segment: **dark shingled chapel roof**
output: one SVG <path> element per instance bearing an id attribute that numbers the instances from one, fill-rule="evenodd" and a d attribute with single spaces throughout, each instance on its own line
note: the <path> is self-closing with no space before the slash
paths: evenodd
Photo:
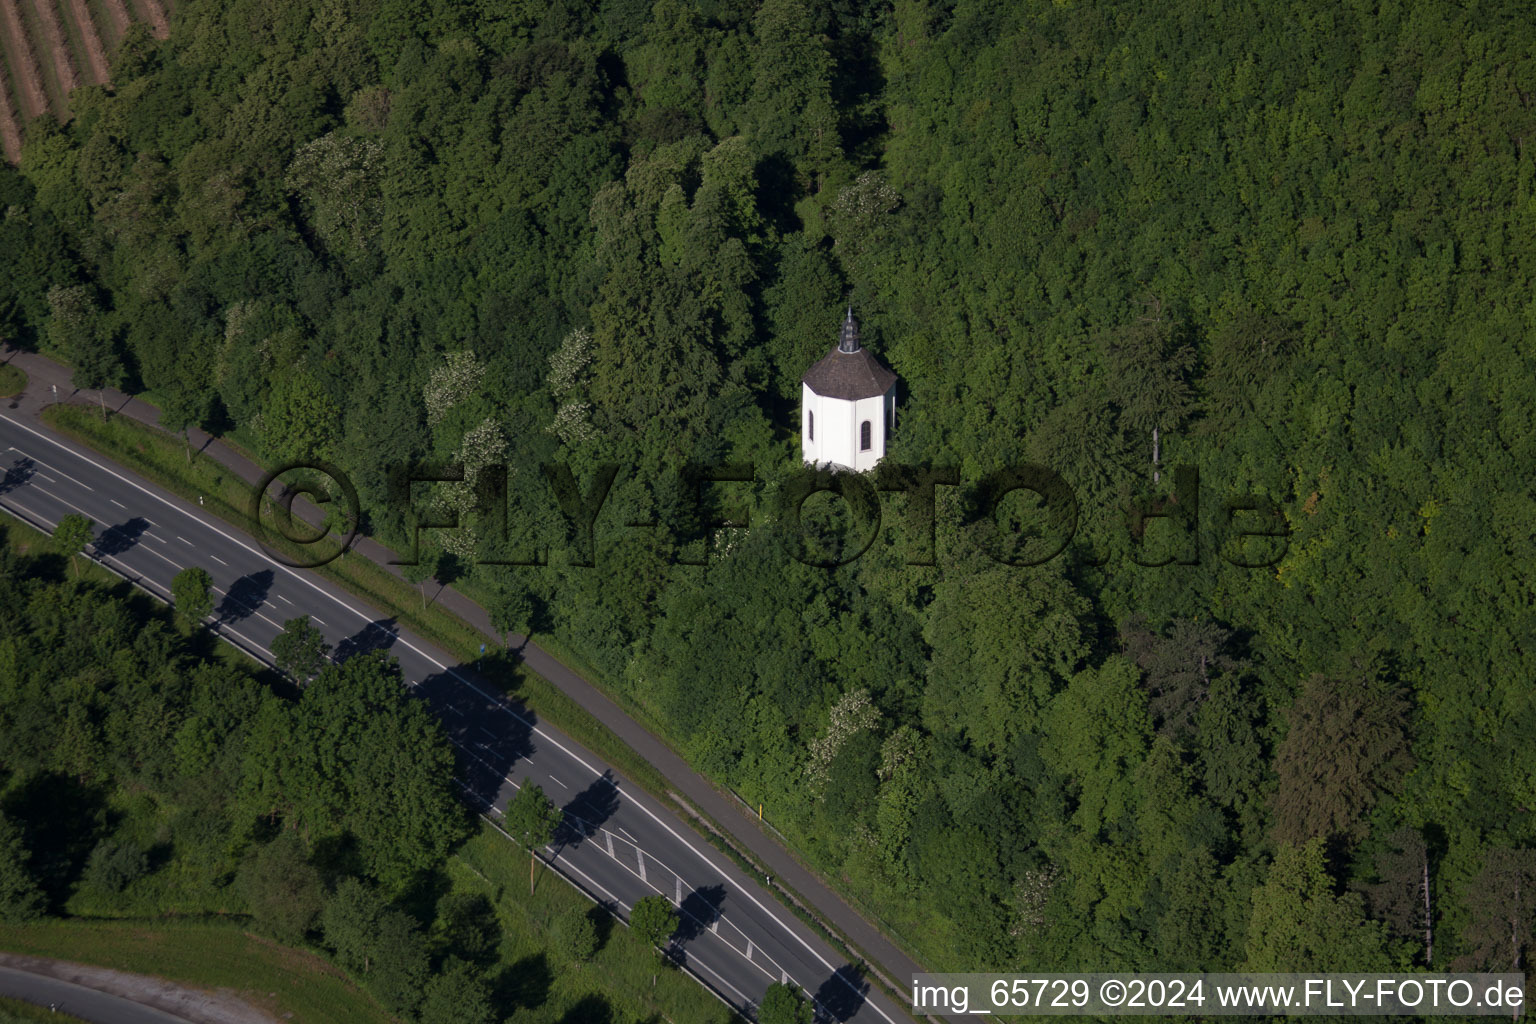
<path id="1" fill-rule="evenodd" d="M 884 395 L 896 380 L 894 372 L 882 366 L 874 356 L 860 346 L 858 327 L 850 308 L 841 329 L 839 343 L 828 355 L 811 367 L 803 377 L 803 383 L 818 395 L 843 400 L 860 400 Z"/>

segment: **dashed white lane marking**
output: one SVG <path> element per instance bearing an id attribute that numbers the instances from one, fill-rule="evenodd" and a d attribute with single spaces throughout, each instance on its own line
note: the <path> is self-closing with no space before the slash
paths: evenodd
<path id="1" fill-rule="evenodd" d="M 637 842 L 633 836 L 626 830 L 620 826 L 619 830 L 630 842 L 635 843 Z"/>
<path id="2" fill-rule="evenodd" d="M 254 615 L 280 631 L 284 627 L 261 612 L 258 608 L 249 605 L 229 595 L 228 591 L 217 588 L 212 588 L 214 592 L 224 597 L 226 601 L 243 609 L 249 614 Z"/>
<path id="3" fill-rule="evenodd" d="M 57 484 L 58 480 L 38 470 L 37 475 L 51 484 Z"/>
<path id="4" fill-rule="evenodd" d="M 276 597 L 284 603 L 292 606 L 292 602 L 287 598 L 279 593 Z"/>
<path id="5" fill-rule="evenodd" d="M 96 518 L 90 513 L 59 495 L 44 491 L 38 491 L 37 493 L 66 506 L 82 516 L 89 520 L 94 524 Z M 43 521 L 48 521 L 45 516 Z M 103 531 L 103 536 L 108 531 Z"/>
<path id="6" fill-rule="evenodd" d="M 38 464 L 46 466 L 50 469 L 57 473 L 62 477 L 90 491 L 95 492 L 93 488 L 81 481 L 66 473 L 49 463 L 45 462 L 41 459 L 30 455 L 18 448 L 11 446 L 10 450 L 15 451 L 25 458 L 29 459 Z M 37 434 L 36 430 L 31 432 L 46 440 L 51 440 L 43 435 Z M 57 483 L 57 481 L 47 477 L 46 474 L 38 473 L 51 481 Z M 66 452 L 70 449 L 65 448 Z M 51 442 L 56 444 L 58 442 Z M 16 421 L 10 421 L 14 423 Z M 65 447 L 61 445 L 59 447 Z"/>
<path id="7" fill-rule="evenodd" d="M 324 621 L 317 616 L 312 615 L 311 617 L 315 623 L 317 623 L 322 626 L 328 625 Z"/>
<path id="8" fill-rule="evenodd" d="M 177 535 L 177 539 L 183 543 L 189 546 L 195 546 L 183 536 Z"/>
<path id="9" fill-rule="evenodd" d="M 114 498 L 109 498 L 109 501 L 113 504 L 122 509 L 127 510 L 127 506 L 118 501 Z"/>
<path id="10" fill-rule="evenodd" d="M 210 554 L 209 557 L 220 564 L 228 567 L 229 564 L 223 560 L 217 557 Z"/>
<path id="11" fill-rule="evenodd" d="M 616 859 L 613 844 L 613 833 L 604 829 L 604 833 L 606 841 L 607 852 L 610 857 Z"/>
<path id="12" fill-rule="evenodd" d="M 554 782 L 559 785 L 563 788 L 570 789 L 567 785 L 559 779 L 550 774 L 550 779 Z"/>
<path id="13" fill-rule="evenodd" d="M 636 851 L 639 871 L 639 875 L 642 881 L 646 881 L 645 857 L 643 852 L 637 846 Z"/>

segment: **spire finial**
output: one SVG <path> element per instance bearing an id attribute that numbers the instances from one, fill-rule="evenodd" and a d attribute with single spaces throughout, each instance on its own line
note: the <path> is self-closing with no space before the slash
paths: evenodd
<path id="1" fill-rule="evenodd" d="M 841 329 L 838 347 L 839 351 L 845 353 L 853 353 L 860 350 L 859 327 L 852 313 L 850 298 L 847 308 L 845 319 Z"/>

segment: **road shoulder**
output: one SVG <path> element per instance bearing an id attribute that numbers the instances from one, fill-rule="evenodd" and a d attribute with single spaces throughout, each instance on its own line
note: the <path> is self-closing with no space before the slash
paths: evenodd
<path id="1" fill-rule="evenodd" d="M 0 993 L 43 1005 L 55 1000 L 76 1016 L 89 1020 L 127 1021 L 129 1012 L 113 1003 L 131 1003 L 147 1012 L 131 1014 L 136 1021 L 183 1022 L 190 1024 L 278 1024 L 276 1019 L 228 993 L 212 993 L 184 987 L 158 978 L 46 958 L 0 953 Z M 38 982 L 28 986 L 26 976 L 30 976 Z M 112 1017 L 100 1016 L 102 1012 L 112 1013 Z M 109 998 L 91 999 L 92 994 Z"/>

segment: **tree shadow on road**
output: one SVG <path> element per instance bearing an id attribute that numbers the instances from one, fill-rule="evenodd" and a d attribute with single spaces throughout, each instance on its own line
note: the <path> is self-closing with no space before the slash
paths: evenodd
<path id="1" fill-rule="evenodd" d="M 865 1002 L 870 986 L 864 978 L 862 969 L 855 965 L 849 964 L 840 968 L 819 987 L 813 996 L 819 1012 L 818 1016 L 824 1019 L 839 1022 L 850 1020 Z"/>
<path id="2" fill-rule="evenodd" d="M 99 556 L 118 556 L 128 551 L 138 543 L 149 526 L 149 522 L 141 517 L 135 517 L 123 523 L 108 527 L 95 538 L 93 546 Z"/>
<path id="3" fill-rule="evenodd" d="M 26 485 L 36 473 L 36 463 L 29 457 L 21 456 L 8 467 L 0 481 L 0 495 L 6 494 Z"/>
<path id="4" fill-rule="evenodd" d="M 226 589 L 225 594 L 216 610 L 216 618 L 222 623 L 233 623 L 249 617 L 265 602 L 274 579 L 274 573 L 269 569 L 239 577 Z"/>
<path id="5" fill-rule="evenodd" d="M 533 727 L 537 720 L 532 711 L 516 699 L 497 694 L 491 684 L 477 676 L 472 666 L 462 664 L 424 678 L 416 689 L 441 721 L 444 731 L 457 748 L 459 766 L 457 777 L 471 807 L 478 813 L 487 813 L 496 805 L 504 790 L 511 790 L 507 778 L 518 761 L 533 755 Z"/>
<path id="6" fill-rule="evenodd" d="M 605 822 L 618 810 L 620 796 L 610 768 L 562 807 L 563 819 L 554 836 L 555 856 L 567 847 L 574 848 L 597 833 Z"/>
<path id="7" fill-rule="evenodd" d="M 726 897 L 725 887 L 719 884 L 696 888 L 684 898 L 679 908 L 678 925 L 672 936 L 668 949 L 669 956 L 680 966 L 687 962 L 687 945 L 704 934 L 720 917 Z"/>
<path id="8" fill-rule="evenodd" d="M 352 657 L 372 651 L 386 651 L 393 647 L 399 636 L 399 626 L 396 618 L 391 617 L 368 623 L 356 633 L 344 639 L 337 644 L 334 654 L 334 660 L 339 664 Z"/>

